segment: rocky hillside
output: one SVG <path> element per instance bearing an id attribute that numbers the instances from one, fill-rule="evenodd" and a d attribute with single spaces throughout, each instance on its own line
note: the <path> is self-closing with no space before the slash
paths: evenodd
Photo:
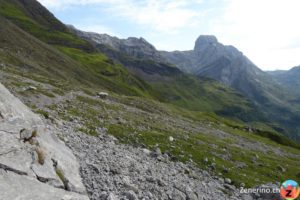
<path id="1" fill-rule="evenodd" d="M 269 71 L 268 73 L 274 77 L 278 82 L 284 86 L 289 88 L 293 90 L 293 92 L 297 92 L 297 88 L 299 88 L 300 84 L 300 78 L 299 80 L 300 74 L 300 66 L 298 66 L 286 71 L 282 70 L 276 71 Z"/>
<path id="2" fill-rule="evenodd" d="M 140 38 L 130 37 L 126 39 L 118 39 L 120 38 L 109 36 L 111 35 L 88 32 L 81 31 L 77 29 L 73 26 L 68 26 L 72 32 L 73 32 L 80 37 L 98 45 L 100 44 L 108 46 L 113 49 L 126 54 L 132 57 L 139 59 L 150 60 L 154 60 L 160 62 L 166 62 L 166 60 L 156 49 L 153 45 L 148 42 L 143 38 Z"/>
<path id="3" fill-rule="evenodd" d="M 88 199 L 85 188 L 82 183 L 79 173 L 79 165 L 73 153 L 56 136 L 56 130 L 44 124 L 39 116 L 33 113 L 22 103 L 15 97 L 0 83 L 0 133 L 1 137 L 0 160 L 0 183 L 1 199 L 29 199 L 34 200 L 47 199 L 51 200 L 56 199 Z"/>
<path id="4" fill-rule="evenodd" d="M 198 76 L 210 77 L 234 88 L 241 92 L 248 97 L 253 100 L 260 103 L 266 101 L 266 98 L 272 98 L 272 101 L 280 103 L 281 99 L 282 98 L 275 93 L 276 82 L 272 81 L 268 74 L 262 71 L 257 67 L 241 52 L 232 46 L 227 46 L 219 43 L 215 36 L 208 36 L 202 35 L 196 40 L 194 50 L 181 52 L 180 51 L 172 52 L 161 52 L 168 62 L 175 64 L 182 70 L 186 72 L 195 74 Z"/>
<path id="5" fill-rule="evenodd" d="M 90 199 L 94 200 L 129 199 L 135 200 L 142 199 L 213 199 L 217 197 L 221 199 L 267 199 L 278 198 L 278 194 L 265 194 L 249 195 L 239 193 L 238 185 L 244 187 L 270 180 L 267 175 L 259 178 L 243 176 L 243 170 L 249 171 L 256 164 L 264 171 L 274 167 L 274 175 L 295 170 L 289 167 L 295 165 L 288 160 L 299 155 L 287 153 L 289 148 L 284 146 L 280 147 L 274 143 L 262 138 L 240 136 L 218 130 L 216 124 L 212 123 L 208 125 L 202 122 L 194 122 L 187 118 L 165 113 L 170 111 L 165 110 L 157 105 L 149 102 L 153 109 L 149 110 L 144 99 L 137 104 L 135 99 L 128 101 L 122 97 L 111 97 L 107 99 L 102 99 L 77 92 L 63 96 L 58 96 L 50 101 L 38 102 L 29 96 L 20 96 L 24 101 L 30 100 L 36 103 L 43 112 L 39 111 L 43 116 L 44 120 L 32 112 L 2 86 L 0 92 L 1 129 L 0 133 L 2 138 L 0 162 L 1 197 L 5 199 L 70 199 L 79 200 Z M 243 146 L 243 155 L 249 154 L 249 160 L 241 157 L 241 161 L 236 161 L 230 158 L 239 152 L 234 151 L 236 143 L 231 141 L 237 140 L 239 145 Z M 73 155 L 56 136 L 56 135 L 71 148 L 79 162 L 80 168 Z M 277 165 L 273 166 L 260 157 L 269 156 Z M 91 121 L 98 127 L 91 133 L 87 128 Z M 277 183 L 258 187 L 278 188 Z M 227 143 L 223 155 L 216 153 Z M 85 187 L 82 187 L 81 179 L 78 175 L 78 167 Z M 284 156 L 287 160 L 285 165 L 280 165 Z M 83 195 L 86 187 L 89 198 Z M 243 169 L 237 174 L 235 167 Z M 32 87 L 27 93 L 32 93 L 35 89 Z M 18 137 L 20 127 L 22 140 Z M 137 133 L 129 133 L 134 128 Z M 186 135 L 176 131 L 186 131 Z M 209 139 L 213 133 L 214 140 Z M 163 123 L 156 124 L 157 120 Z M 256 142 L 258 138 L 263 140 Z M 98 120 L 93 119 L 101 116 Z"/>
<path id="6" fill-rule="evenodd" d="M 257 111 L 253 105 L 245 98 L 244 98 L 237 92 L 215 81 L 204 78 L 198 78 L 194 76 L 186 74 L 173 65 L 171 65 L 164 60 L 160 54 L 154 47 L 154 46 L 143 40 L 136 38 L 120 39 L 103 34 L 90 33 L 81 31 L 69 25 L 70 30 L 80 37 L 90 42 L 101 52 L 110 58 L 113 63 L 119 63 L 126 67 L 129 71 L 147 82 L 154 90 L 154 96 L 159 100 L 163 102 L 168 102 L 187 109 L 194 110 L 209 111 L 213 110 L 221 114 L 245 119 L 253 117 Z M 140 57 L 135 53 L 131 52 L 139 52 Z M 230 111 L 234 109 L 234 113 Z"/>
<path id="7" fill-rule="evenodd" d="M 182 70 L 188 73 L 193 73 L 200 77 L 210 77 L 234 88 L 253 101 L 265 115 L 274 122 L 280 124 L 281 128 L 275 126 L 274 128 L 290 136 L 291 137 L 298 138 L 299 127 L 296 121 L 300 119 L 299 110 L 299 104 L 294 100 L 300 97 L 284 87 L 274 80 L 274 78 L 267 73 L 262 71 L 256 66 L 242 53 L 234 47 L 221 44 L 214 36 L 201 36 L 196 40 L 194 50 L 181 52 L 180 51 L 172 52 L 161 52 L 168 62 L 175 64 Z"/>
<path id="8" fill-rule="evenodd" d="M 73 27 L 69 28 L 80 37 L 94 44 L 95 47 L 105 54 L 115 62 L 124 65 L 133 73 L 147 81 L 158 83 L 158 89 L 174 87 L 176 84 L 180 91 L 166 90 L 168 91 L 161 91 L 164 95 L 163 99 L 168 98 L 167 102 L 172 102 L 190 109 L 198 110 L 200 104 L 190 102 L 182 103 L 178 103 L 173 99 L 184 100 L 183 91 L 187 91 L 191 88 L 198 88 L 193 84 L 186 87 L 187 77 L 182 72 L 195 75 L 200 79 L 204 79 L 211 78 L 233 88 L 246 97 L 251 100 L 253 112 L 247 112 L 243 109 L 230 106 L 225 109 L 216 111 L 218 114 L 237 117 L 248 123 L 258 122 L 263 122 L 274 129 L 287 135 L 292 138 L 299 138 L 298 132 L 299 128 L 297 121 L 299 117 L 298 111 L 300 107 L 295 100 L 297 97 L 284 88 L 267 73 L 262 71 L 238 50 L 234 47 L 221 44 L 214 36 L 200 36 L 196 41 L 194 50 L 189 51 L 161 52 L 157 51 L 152 45 L 136 38 L 127 39 L 120 39 L 103 34 L 89 33 L 78 30 Z M 129 40 L 135 40 L 134 45 L 129 45 Z M 138 56 L 134 51 L 138 51 L 141 56 Z M 182 71 L 177 71 L 175 67 L 177 67 Z M 195 98 L 201 98 L 200 95 Z M 293 105 L 289 104 L 293 101 Z"/>
<path id="9" fill-rule="evenodd" d="M 98 199 L 102 200 L 171 199 L 270 199 L 279 198 L 278 193 L 270 195 L 264 194 L 247 195 L 239 192 L 240 187 L 252 188 L 265 186 L 278 188 L 282 180 L 299 178 L 300 147 L 298 143 L 282 136 L 279 129 L 273 128 L 282 126 L 266 118 L 257 105 L 238 91 L 212 79 L 194 76 L 183 72 L 172 65 L 160 62 L 150 51 L 157 51 L 143 40 L 122 41 L 134 49 L 127 52 L 112 46 L 81 38 L 72 32 L 45 8 L 34 0 L 0 0 L 0 81 L 8 90 L 1 85 L 0 90 L 0 133 L 2 138 L 0 148 L 0 195 L 4 194 L 7 199 Z M 139 58 L 138 48 L 147 48 L 147 58 Z M 293 116 L 283 110 L 278 116 L 287 120 Z M 273 108 L 267 104 L 268 109 Z"/>

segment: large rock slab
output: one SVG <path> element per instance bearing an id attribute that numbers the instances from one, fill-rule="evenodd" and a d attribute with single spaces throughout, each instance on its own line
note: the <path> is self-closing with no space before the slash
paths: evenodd
<path id="1" fill-rule="evenodd" d="M 16 200 L 14 199 L 21 200 L 88 200 L 89 198 L 84 195 L 69 192 L 62 189 L 59 189 L 40 182 L 35 179 L 35 178 L 27 176 L 22 176 L 9 172 L 5 172 L 4 170 L 0 170 L 0 195 L 1 193 L 0 199 L 7 200 Z"/>
<path id="2" fill-rule="evenodd" d="M 35 114 L 18 99 L 11 94 L 1 83 L 0 85 L 0 170 L 2 170 L 0 174 L 0 189 L 1 199 L 87 199 L 85 187 L 82 183 L 79 171 L 79 165 L 75 157 L 70 149 L 66 147 L 64 143 L 57 138 L 56 133 L 56 129 L 46 126 L 38 115 Z M 27 135 L 26 139 L 22 138 L 20 132 L 27 130 Z"/>

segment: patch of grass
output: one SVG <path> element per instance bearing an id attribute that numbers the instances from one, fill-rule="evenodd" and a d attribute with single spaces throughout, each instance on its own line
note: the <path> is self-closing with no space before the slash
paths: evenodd
<path id="1" fill-rule="evenodd" d="M 58 48 L 64 53 L 72 58 L 82 64 L 89 73 L 94 74 L 92 75 L 98 79 L 95 79 L 95 83 L 97 83 L 108 90 L 118 93 L 129 95 L 140 96 L 149 96 L 147 90 L 151 89 L 148 84 L 129 73 L 123 66 L 117 65 L 113 65 L 106 62 L 107 57 L 102 54 L 98 52 L 92 53 L 87 53 L 79 49 L 64 47 L 59 46 Z"/>
<path id="2" fill-rule="evenodd" d="M 58 168 L 56 168 L 56 174 L 63 183 L 64 183 L 66 179 L 64 174 L 62 170 Z"/>
<path id="3" fill-rule="evenodd" d="M 268 138 L 273 141 L 279 144 L 300 149 L 300 144 L 291 140 L 288 138 L 284 136 L 274 132 L 261 130 L 254 130 L 254 133 L 260 136 Z"/>
<path id="4" fill-rule="evenodd" d="M 32 5 L 27 4 L 26 6 L 22 7 L 22 4 L 9 0 L 0 0 L 0 14 L 5 17 L 11 20 L 23 29 L 28 32 L 35 36 L 41 40 L 49 44 L 62 44 L 67 46 L 80 48 L 91 51 L 93 49 L 91 45 L 87 42 L 77 37 L 73 34 L 68 31 L 59 21 L 52 16 L 47 14 L 48 11 L 40 7 L 38 9 L 36 2 L 31 3 Z M 27 14 L 29 12 L 34 12 L 35 18 Z M 43 24 L 40 22 L 45 21 L 52 22 L 49 24 L 45 23 Z M 40 13 L 33 10 L 27 10 L 32 8 L 40 11 Z M 42 18 L 46 19 L 38 20 Z"/>
<path id="5" fill-rule="evenodd" d="M 38 162 L 40 165 L 44 165 L 46 156 L 45 153 L 45 152 L 41 147 L 37 147 L 36 150 L 36 151 L 38 158 Z"/>
<path id="6" fill-rule="evenodd" d="M 38 110 L 34 111 L 38 114 L 42 115 L 45 119 L 49 119 L 49 117 L 50 117 L 48 112 L 40 109 Z"/>
<path id="7" fill-rule="evenodd" d="M 97 136 L 98 134 L 95 127 L 90 127 L 86 128 L 79 128 L 78 130 L 89 135 L 93 136 Z"/>
<path id="8" fill-rule="evenodd" d="M 51 92 L 47 90 L 41 89 L 39 89 L 35 92 L 38 93 L 39 93 L 51 98 L 55 98 L 56 96 Z"/>
<path id="9" fill-rule="evenodd" d="M 33 130 L 32 133 L 31 137 L 34 138 L 32 137 L 37 137 L 38 135 L 38 134 L 37 130 Z"/>

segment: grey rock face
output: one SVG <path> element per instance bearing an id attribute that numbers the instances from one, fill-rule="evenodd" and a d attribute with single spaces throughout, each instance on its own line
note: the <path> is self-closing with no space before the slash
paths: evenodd
<path id="1" fill-rule="evenodd" d="M 120 38 L 110 36 L 106 34 L 101 34 L 81 31 L 75 28 L 76 27 L 69 26 L 70 29 L 81 38 L 85 38 L 93 43 L 106 45 L 118 51 L 123 52 L 132 57 L 140 59 L 153 60 L 161 62 L 165 62 L 166 61 L 160 54 L 153 45 L 148 42 L 143 38 L 140 38 L 130 37 L 126 39 L 118 39 Z"/>
<path id="2" fill-rule="evenodd" d="M 287 87 L 292 90 L 293 93 L 297 93 L 300 94 L 300 93 L 298 90 L 298 89 L 300 86 L 300 66 L 298 66 L 286 71 L 282 70 L 276 71 L 272 71 L 268 72 L 271 76 L 275 78 L 282 86 Z M 291 103 L 299 103 L 299 101 L 295 100 Z"/>
<path id="3" fill-rule="evenodd" d="M 226 45 L 219 43 L 215 36 L 200 36 L 195 43 L 194 49 L 189 51 L 161 52 L 162 56 L 166 58 L 167 62 L 174 64 L 180 69 L 185 72 L 194 74 L 200 77 L 206 77 L 214 79 L 234 88 L 250 99 L 254 102 L 263 103 L 267 101 L 278 104 L 283 104 L 282 100 L 282 96 L 277 95 L 276 91 L 281 87 L 274 81 L 270 75 L 262 71 L 237 49 L 235 47 Z"/>
<path id="4" fill-rule="evenodd" d="M 162 55 L 166 58 L 168 62 L 175 64 L 183 71 L 191 73 L 195 73 L 196 75 L 210 77 L 230 85 L 235 81 L 234 79 L 238 77 L 236 73 L 240 73 L 242 71 L 239 69 L 246 70 L 251 70 L 256 73 L 261 72 L 258 68 L 239 51 L 235 47 L 231 46 L 226 46 L 218 42 L 216 36 L 202 35 L 196 40 L 194 50 L 181 52 L 180 51 L 172 52 L 162 52 Z M 180 60 L 176 59 L 177 56 Z"/>
<path id="5" fill-rule="evenodd" d="M 195 51 L 198 51 L 202 49 L 203 47 L 211 45 L 215 45 L 218 44 L 218 41 L 216 37 L 211 35 L 201 35 L 201 37 L 200 35 L 196 41 L 195 46 Z"/>
<path id="6" fill-rule="evenodd" d="M 0 192 L 1 194 L 0 199 L 7 200 L 42 200 L 40 199 L 47 200 L 85 200 L 89 200 L 86 196 L 76 193 L 67 192 L 67 191 L 53 187 L 39 181 L 35 177 L 27 176 L 21 176 L 12 172 L 6 171 L 0 169 Z"/>
<path id="7" fill-rule="evenodd" d="M 0 110 L 2 117 L 0 124 L 0 189 L 1 199 L 54 199 L 89 199 L 85 196 L 78 193 L 84 194 L 85 190 L 79 174 L 79 166 L 73 153 L 55 136 L 55 132 L 45 125 L 39 117 L 33 113 L 7 90 L 4 86 L 0 84 Z M 61 189 L 65 188 L 63 183 L 62 176 L 69 181 L 69 185 L 71 192 Z M 53 166 L 53 160 L 54 158 L 61 169 L 60 173 L 62 177 L 58 177 L 58 173 Z"/>

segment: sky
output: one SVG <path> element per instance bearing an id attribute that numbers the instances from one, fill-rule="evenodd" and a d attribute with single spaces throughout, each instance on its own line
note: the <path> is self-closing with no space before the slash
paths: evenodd
<path id="1" fill-rule="evenodd" d="M 81 30 L 99 33 L 104 33 L 121 38 L 134 37 L 142 37 L 155 46 L 159 50 L 166 50 L 170 51 L 179 50 L 190 50 L 194 48 L 195 41 L 199 35 L 215 35 L 222 44 L 235 46 L 241 51 L 261 69 L 266 70 L 289 69 L 300 64 L 300 28 L 299 24 L 300 14 L 299 10 L 300 6 L 300 0 L 75 0 L 37 0 L 46 7 L 60 20 L 66 24 L 71 24 Z"/>

